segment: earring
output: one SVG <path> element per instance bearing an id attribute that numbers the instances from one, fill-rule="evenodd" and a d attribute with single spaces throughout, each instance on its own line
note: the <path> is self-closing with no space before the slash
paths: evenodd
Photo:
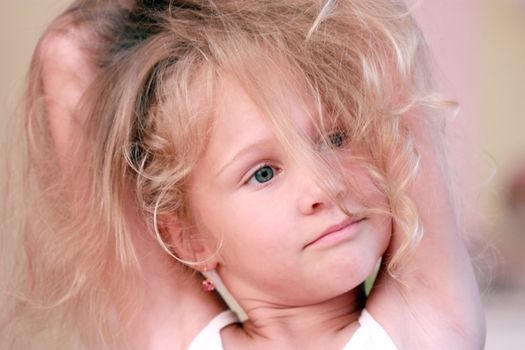
<path id="1" fill-rule="evenodd" d="M 215 285 L 213 281 L 209 278 L 206 272 L 207 272 L 207 267 L 205 267 L 202 273 L 205 278 L 202 282 L 202 287 L 203 291 L 207 292 L 211 292 L 215 290 Z"/>

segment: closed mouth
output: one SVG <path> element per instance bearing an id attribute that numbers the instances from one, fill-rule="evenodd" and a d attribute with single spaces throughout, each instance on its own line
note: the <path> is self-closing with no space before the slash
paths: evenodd
<path id="1" fill-rule="evenodd" d="M 320 234 L 313 240 L 309 242 L 305 245 L 303 249 L 308 247 L 320 241 L 329 236 L 340 232 L 347 229 L 351 229 L 361 222 L 365 220 L 365 217 L 351 217 L 347 218 L 338 224 L 331 226 L 324 231 Z"/>

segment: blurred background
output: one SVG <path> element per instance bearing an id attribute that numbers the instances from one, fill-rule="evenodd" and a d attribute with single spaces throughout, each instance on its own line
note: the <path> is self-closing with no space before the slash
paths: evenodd
<path id="1" fill-rule="evenodd" d="M 525 0 L 412 0 L 415 14 L 433 50 L 438 69 L 437 77 L 445 96 L 460 102 L 460 112 L 449 120 L 447 132 L 458 187 L 460 191 L 461 215 L 481 288 L 486 309 L 488 329 L 486 349 L 525 349 L 525 88 Z M 65 8 L 70 0 L 27 0 L 22 2 L 2 0 L 0 4 L 0 125 L 4 130 L 6 119 L 17 107 L 32 52 L 47 23 Z"/>

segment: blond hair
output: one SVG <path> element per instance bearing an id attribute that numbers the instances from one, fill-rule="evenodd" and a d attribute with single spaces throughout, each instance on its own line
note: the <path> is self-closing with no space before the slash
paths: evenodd
<path id="1" fill-rule="evenodd" d="M 387 261 L 393 273 L 399 260 L 422 235 L 417 212 L 406 191 L 417 170 L 418 158 L 405 122 L 409 118 L 421 118 L 433 123 L 432 108 L 436 105 L 425 43 L 417 26 L 400 1 L 355 0 L 349 1 L 321 0 L 262 1 L 258 0 L 206 1 L 139 1 L 130 8 L 116 6 L 111 15 L 95 21 L 105 24 L 100 39 L 107 44 L 100 52 L 100 72 L 88 95 L 85 141 L 78 151 L 77 167 L 86 173 L 88 185 L 76 196 L 71 196 L 60 177 L 56 178 L 56 161 L 42 110 L 40 91 L 34 89 L 38 72 L 31 73 L 27 115 L 29 158 L 30 197 L 38 200 L 24 218 L 23 239 L 26 251 L 21 274 L 25 279 L 19 314 L 40 327 L 47 318 L 68 326 L 60 333 L 83 334 L 82 342 L 88 346 L 101 343 L 114 348 L 126 334 L 112 335 L 111 330 L 126 323 L 133 311 L 134 288 L 139 268 L 123 215 L 123 205 L 131 182 L 135 187 L 138 201 L 150 223 L 154 212 L 162 218 L 175 214 L 188 221 L 193 217 L 185 197 L 187 178 L 206 145 L 221 79 L 228 75 L 236 80 L 270 120 L 281 143 L 298 159 L 307 163 L 317 174 L 329 193 L 334 175 L 324 158 L 307 146 L 307 140 L 294 129 L 288 116 L 288 97 L 294 96 L 309 106 L 321 137 L 326 137 L 331 125 L 338 125 L 348 137 L 347 156 L 360 163 L 389 200 L 392 217 L 405 239 L 405 245 Z M 82 14 L 97 13 L 97 1 L 88 2 Z M 165 247 L 172 252 L 169 241 Z"/>

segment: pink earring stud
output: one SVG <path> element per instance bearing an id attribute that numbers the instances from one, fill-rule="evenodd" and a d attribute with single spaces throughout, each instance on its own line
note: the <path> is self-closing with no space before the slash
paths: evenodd
<path id="1" fill-rule="evenodd" d="M 206 279 L 202 281 L 202 287 L 203 291 L 207 292 L 211 292 L 215 290 L 215 286 L 213 282 L 214 281 L 208 280 L 210 279 Z"/>
<path id="2" fill-rule="evenodd" d="M 215 285 L 213 281 L 209 278 L 207 273 L 206 272 L 208 271 L 207 267 L 205 267 L 202 273 L 205 278 L 202 282 L 202 287 L 203 291 L 207 292 L 211 292 L 215 290 Z"/>

